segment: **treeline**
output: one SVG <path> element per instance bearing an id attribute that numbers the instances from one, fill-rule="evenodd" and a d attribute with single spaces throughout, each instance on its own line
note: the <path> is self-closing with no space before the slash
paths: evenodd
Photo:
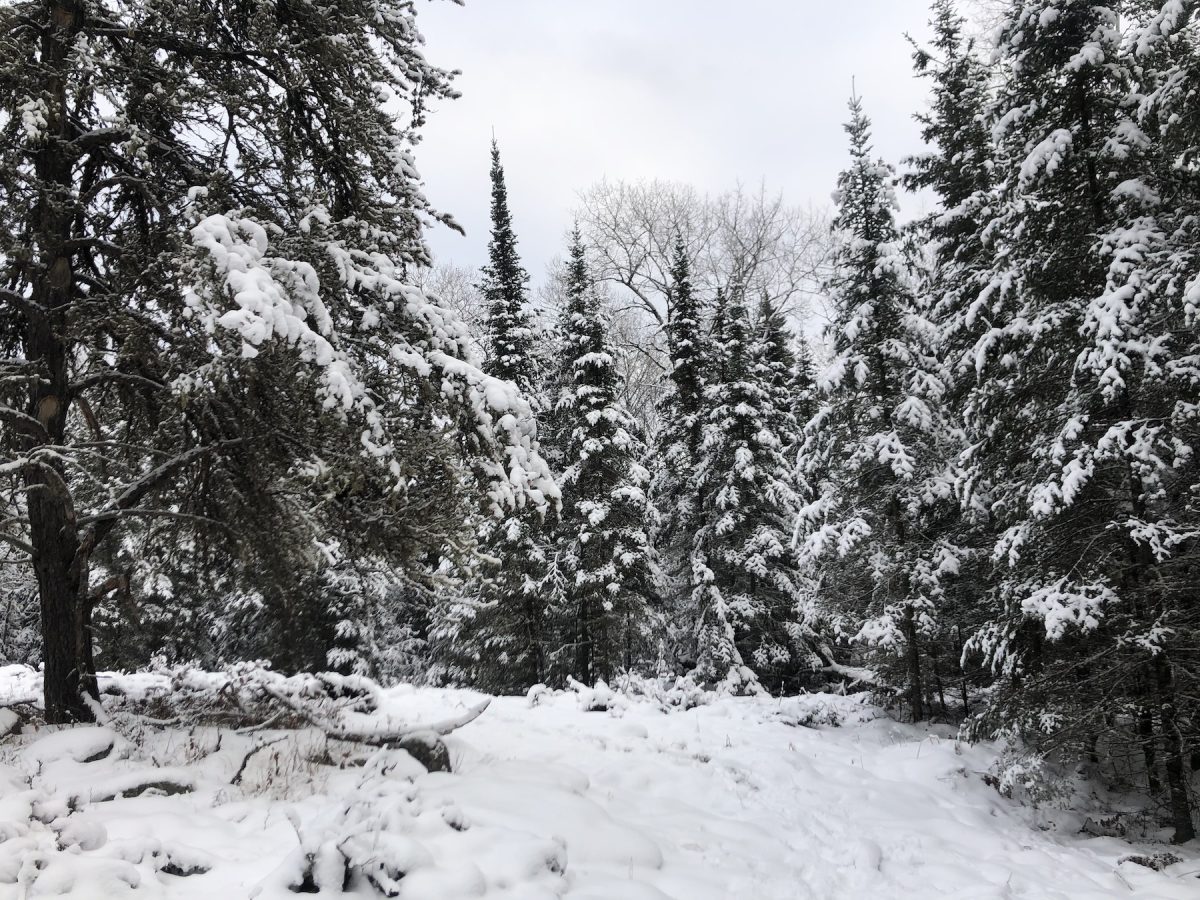
<path id="1" fill-rule="evenodd" d="M 1025 780 L 1041 759 L 1080 760 L 1155 797 L 1179 841 L 1194 837 L 1192 772 L 1200 767 L 1200 145 L 1200 25 L 1194 5 L 1173 0 L 1012 0 L 985 53 L 970 41 L 951 0 L 934 3 L 933 40 L 913 53 L 932 98 L 920 120 L 927 149 L 896 170 L 875 156 L 861 99 L 850 101 L 849 150 L 820 267 L 813 218 L 740 192 L 706 203 L 665 186 L 602 185 L 585 195 L 551 309 L 535 310 L 519 251 L 498 149 L 493 145 L 490 260 L 479 276 L 474 335 L 435 296 L 411 286 L 430 272 L 421 229 L 442 216 L 421 195 L 410 155 L 430 96 L 452 97 L 450 77 L 423 59 L 410 2 L 344 2 L 334 11 L 295 0 L 266 17 L 246 3 L 133 3 L 110 15 L 59 0 L 0 10 L 0 240 L 4 518 L 4 656 L 45 662 L 48 718 L 88 718 L 96 666 L 267 658 L 283 670 L 330 668 L 510 690 L 643 672 L 740 693 L 869 686 L 915 720 L 940 717 L 1029 751 L 1001 777 Z M 816 275 L 833 321 L 811 347 L 787 323 L 792 304 Z M 938 210 L 913 224 L 897 222 L 897 187 L 932 193 Z M 397 120 L 382 94 L 412 110 Z"/>

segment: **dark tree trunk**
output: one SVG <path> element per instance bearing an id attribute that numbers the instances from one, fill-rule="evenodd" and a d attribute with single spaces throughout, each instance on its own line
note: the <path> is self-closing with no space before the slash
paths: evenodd
<path id="1" fill-rule="evenodd" d="M 925 717 L 922 688 L 922 678 L 920 660 L 920 648 L 914 614 L 911 607 L 906 607 L 905 611 L 904 626 L 906 641 L 906 656 L 909 673 L 909 684 L 913 721 L 922 721 Z"/>
<path id="2" fill-rule="evenodd" d="M 939 655 L 937 652 L 937 640 L 930 641 L 930 654 L 932 671 L 941 715 L 946 715 L 947 711 L 947 706 L 943 681 L 941 676 L 939 664 Z M 930 704 L 932 707 L 933 701 L 932 692 L 931 691 Z"/>
<path id="3" fill-rule="evenodd" d="M 1165 653 L 1160 652 L 1154 656 L 1154 664 L 1159 704 L 1159 712 L 1164 750 L 1164 766 L 1173 826 L 1175 830 L 1173 842 L 1179 844 L 1188 842 L 1196 836 L 1184 767 L 1183 744 L 1177 719 L 1174 679 L 1171 665 Z"/>
<path id="4" fill-rule="evenodd" d="M 592 637 L 590 631 L 590 606 L 589 601 L 586 597 L 581 600 L 578 615 L 576 643 L 576 659 L 575 666 L 578 679 L 585 684 L 591 685 L 592 649 Z"/>
<path id="5" fill-rule="evenodd" d="M 1138 712 L 1137 725 L 1137 732 L 1141 743 L 1144 763 L 1147 775 L 1147 784 L 1149 792 L 1154 798 L 1162 794 L 1162 785 L 1158 773 L 1155 742 L 1155 736 L 1151 711 L 1148 707 L 1144 707 Z"/>
<path id="6" fill-rule="evenodd" d="M 537 605 L 537 601 L 533 595 L 526 593 L 524 597 L 526 634 L 532 666 L 534 683 L 544 683 L 546 677 L 542 641 L 542 622 Z"/>
<path id="7" fill-rule="evenodd" d="M 69 203 L 73 185 L 73 159 L 66 145 L 71 133 L 67 112 L 67 69 L 70 51 L 80 27 L 82 9 L 76 0 L 48 0 L 47 10 L 51 26 L 43 33 L 41 51 L 47 101 L 47 137 L 36 155 L 35 166 L 40 188 L 35 214 L 37 259 L 32 281 L 32 303 L 27 312 L 25 346 L 27 358 L 38 365 L 40 380 L 30 389 L 28 413 L 41 424 L 41 433 L 30 431 L 25 449 L 63 444 L 70 404 L 68 320 L 75 289 L 70 245 L 72 214 Z M 89 548 L 80 539 L 72 495 L 61 464 L 44 459 L 25 467 L 33 564 L 39 589 L 43 645 L 45 714 L 48 722 L 90 721 L 94 717 L 82 693 L 96 695 L 87 594 Z"/>

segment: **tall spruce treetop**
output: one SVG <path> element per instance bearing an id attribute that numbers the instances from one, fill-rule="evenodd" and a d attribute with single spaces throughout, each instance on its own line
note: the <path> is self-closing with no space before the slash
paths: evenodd
<path id="1" fill-rule="evenodd" d="M 269 496 L 303 525 L 314 489 L 276 490 L 279 479 L 369 481 L 380 514 L 422 525 L 419 510 L 460 505 L 450 493 L 474 483 L 496 509 L 545 500 L 552 483 L 533 446 L 530 407 L 515 391 L 478 371 L 463 327 L 406 281 L 406 271 L 428 261 L 421 223 L 440 217 L 422 195 L 411 155 L 429 100 L 455 96 L 447 73 L 426 62 L 409 0 L 348 0 L 329 7 L 302 0 L 266 6 L 240 3 L 48 0 L 5 4 L 0 13 L 0 332 L 6 351 L 0 365 L 0 418 L 23 485 L 2 515 L 22 531 L 15 539 L 36 572 L 43 610 L 46 714 L 51 721 L 92 716 L 80 692 L 96 692 L 91 650 L 92 561 L 134 523 L 165 519 L 196 532 L 215 518 L 249 543 L 257 527 L 251 497 Z M 300 527 L 297 546 L 311 550 L 322 536 Z M 431 455 L 446 461 L 445 469 L 426 469 Z M 267 567 L 246 566 L 250 579 Z"/>
<path id="2" fill-rule="evenodd" d="M 483 270 L 481 289 L 486 305 L 486 324 L 488 332 L 488 371 L 495 376 L 515 383 L 527 396 L 531 396 L 537 380 L 533 350 L 534 334 L 533 322 L 527 307 L 528 274 L 521 264 L 517 249 L 517 242 L 508 205 L 508 197 L 498 144 L 493 140 L 491 151 L 491 212 L 492 230 L 488 247 L 489 263 Z"/>
<path id="3" fill-rule="evenodd" d="M 851 383 L 880 395 L 898 389 L 887 372 L 889 356 L 899 348 L 886 339 L 900 327 L 907 296 L 907 265 L 902 254 L 895 216 L 898 205 L 893 186 L 894 172 L 885 162 L 871 158 L 870 122 L 863 111 L 860 98 L 853 96 L 849 105 L 851 117 L 845 128 L 850 137 L 851 165 L 840 174 L 834 196 L 839 209 L 832 225 L 835 242 L 834 270 L 829 287 L 836 296 L 836 309 L 833 327 L 835 358 L 824 378 L 826 388 Z"/>
<path id="4" fill-rule="evenodd" d="M 934 0 L 932 25 L 934 33 L 930 47 L 915 47 L 913 55 L 915 70 L 931 81 L 931 96 L 928 111 L 917 114 L 922 139 L 930 151 L 905 160 L 910 168 L 903 180 L 908 190 L 934 189 L 941 202 L 941 209 L 927 217 L 923 228 L 938 245 L 941 258 L 952 259 L 959 254 L 961 241 L 975 231 L 976 203 L 980 193 L 990 187 L 991 141 L 986 120 L 986 107 L 988 99 L 987 69 L 975 55 L 973 43 L 962 35 L 965 21 L 956 11 L 955 0 Z"/>

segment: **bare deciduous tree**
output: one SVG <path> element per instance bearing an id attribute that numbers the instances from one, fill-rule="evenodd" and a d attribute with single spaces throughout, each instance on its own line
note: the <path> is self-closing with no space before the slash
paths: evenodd
<path id="1" fill-rule="evenodd" d="M 670 320 L 668 291 L 671 254 L 677 237 L 681 238 L 693 263 L 697 284 L 710 292 L 737 281 L 753 296 L 767 296 L 776 307 L 796 311 L 814 288 L 825 256 L 828 231 L 824 216 L 812 210 L 787 204 L 781 195 L 769 193 L 763 185 L 752 191 L 741 186 L 716 196 L 703 195 L 689 185 L 661 180 L 630 182 L 604 180 L 581 194 L 577 217 L 592 254 L 590 264 L 598 279 L 619 287 L 618 295 L 624 305 L 641 311 L 660 327 Z"/>

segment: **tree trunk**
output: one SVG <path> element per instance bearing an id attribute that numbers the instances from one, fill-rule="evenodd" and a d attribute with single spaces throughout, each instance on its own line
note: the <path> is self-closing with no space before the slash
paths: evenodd
<path id="1" fill-rule="evenodd" d="M 592 685 L 591 674 L 592 661 L 591 657 L 590 610 L 589 598 L 585 597 L 581 599 L 578 614 L 576 645 L 576 664 L 577 678 L 586 685 Z"/>
<path id="2" fill-rule="evenodd" d="M 82 11 L 77 0 L 48 0 L 49 26 L 43 33 L 41 51 L 47 112 L 46 138 L 36 154 L 35 165 L 40 191 L 34 212 L 37 261 L 32 281 L 32 302 L 26 314 L 25 357 L 38 366 L 40 378 L 30 390 L 28 413 L 41 424 L 41 434 L 31 428 L 24 448 L 29 452 L 42 445 L 62 445 L 65 441 L 67 415 L 71 402 L 69 380 L 68 311 L 75 294 L 71 252 L 72 214 L 68 201 L 73 187 L 72 158 L 66 146 L 71 134 L 67 109 L 67 70 L 70 52 L 79 30 Z M 45 714 L 48 722 L 90 721 L 94 717 L 81 692 L 87 691 L 96 696 L 87 594 L 88 550 L 80 539 L 71 493 L 62 464 L 42 459 L 25 467 L 33 564 L 39 588 L 43 645 Z"/>
<path id="3" fill-rule="evenodd" d="M 963 654 L 965 650 L 965 643 L 962 637 L 962 630 L 960 625 L 955 626 L 958 636 L 958 657 L 957 662 L 963 708 L 963 719 L 969 718 L 969 703 L 966 670 L 962 663 Z"/>
<path id="4" fill-rule="evenodd" d="M 930 641 L 930 652 L 932 671 L 937 697 L 940 707 L 940 714 L 945 716 L 948 712 L 943 681 L 941 676 L 939 664 L 939 656 L 937 652 L 937 640 Z M 933 696 L 931 691 L 930 702 L 931 707 L 933 704 Z"/>
<path id="5" fill-rule="evenodd" d="M 907 644 L 906 655 L 909 672 L 910 701 L 912 706 L 913 722 L 922 721 L 925 717 L 922 689 L 922 681 L 920 661 L 920 650 L 914 614 L 910 606 L 905 608 L 904 629 Z"/>
<path id="6" fill-rule="evenodd" d="M 1137 733 L 1141 743 L 1144 763 L 1146 770 L 1148 791 L 1152 797 L 1159 797 L 1162 792 L 1162 785 L 1158 774 L 1155 743 L 1155 738 L 1152 715 L 1149 707 L 1144 707 L 1138 712 L 1137 723 Z"/>
<path id="7" fill-rule="evenodd" d="M 524 597 L 526 636 L 533 669 L 534 683 L 544 683 L 546 678 L 542 639 L 543 628 L 535 597 L 527 592 Z"/>
<path id="8" fill-rule="evenodd" d="M 1183 746 L 1176 714 L 1174 679 L 1171 665 L 1164 652 L 1160 652 L 1153 657 L 1159 703 L 1159 712 L 1164 749 L 1164 764 L 1173 826 L 1175 830 L 1173 842 L 1179 844 L 1192 840 L 1196 835 L 1188 792 L 1188 787 L 1184 770 Z"/>

